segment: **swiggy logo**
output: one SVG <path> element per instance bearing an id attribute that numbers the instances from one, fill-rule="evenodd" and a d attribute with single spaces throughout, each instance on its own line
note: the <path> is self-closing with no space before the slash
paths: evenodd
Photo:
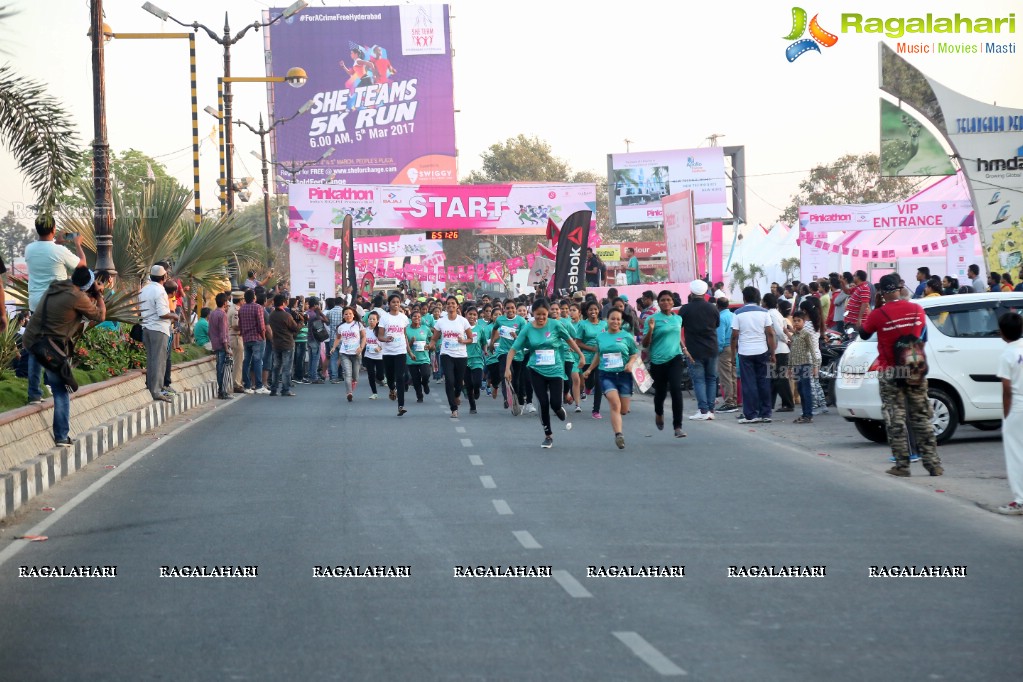
<path id="1" fill-rule="evenodd" d="M 793 62 L 800 56 L 809 51 L 821 52 L 818 44 L 825 47 L 832 47 L 838 42 L 838 37 L 820 27 L 817 20 L 818 15 L 814 15 L 807 26 L 807 12 L 799 7 L 792 7 L 792 31 L 783 39 L 795 41 L 786 48 L 785 54 L 788 61 Z M 811 38 L 801 38 L 808 29 Z"/>

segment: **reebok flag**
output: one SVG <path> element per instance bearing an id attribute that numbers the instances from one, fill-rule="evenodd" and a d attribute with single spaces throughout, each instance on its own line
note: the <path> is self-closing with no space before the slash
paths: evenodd
<path id="1" fill-rule="evenodd" d="M 585 273 L 586 249 L 588 244 L 592 212 L 588 210 L 580 210 L 570 215 L 561 228 L 558 240 L 552 289 L 555 296 L 567 296 L 585 287 Z"/>

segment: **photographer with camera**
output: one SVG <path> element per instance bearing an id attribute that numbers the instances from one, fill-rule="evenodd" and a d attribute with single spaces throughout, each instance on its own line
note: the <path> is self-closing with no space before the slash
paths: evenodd
<path id="1" fill-rule="evenodd" d="M 93 272 L 83 265 L 75 269 L 70 280 L 56 281 L 50 285 L 38 302 L 39 309 L 31 318 L 24 335 L 24 347 L 30 349 L 40 340 L 47 341 L 68 356 L 72 353 L 73 340 L 82 331 L 82 320 L 91 320 L 97 323 L 105 321 L 106 311 L 102 285 L 97 281 Z M 74 444 L 69 437 L 70 403 L 67 377 L 49 369 L 45 370 L 45 380 L 53 395 L 53 436 L 56 445 L 67 446 Z M 30 352 L 29 357 L 34 359 L 35 355 Z M 69 365 L 65 372 L 71 372 Z"/>

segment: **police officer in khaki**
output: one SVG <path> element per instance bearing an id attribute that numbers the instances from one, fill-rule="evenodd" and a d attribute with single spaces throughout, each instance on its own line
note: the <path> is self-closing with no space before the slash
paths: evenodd
<path id="1" fill-rule="evenodd" d="M 887 274 L 882 277 L 879 283 L 875 309 L 868 315 L 859 332 L 861 338 L 866 339 L 877 332 L 878 352 L 878 381 L 888 439 L 896 464 L 886 472 L 892 476 L 910 477 L 910 455 L 907 428 L 911 429 L 915 446 L 925 469 L 934 477 L 944 473 L 936 448 L 936 440 L 932 423 L 932 410 L 928 396 L 926 359 L 921 350 L 926 327 L 926 317 L 922 307 L 908 300 L 902 300 L 900 295 L 902 288 L 897 275 Z"/>

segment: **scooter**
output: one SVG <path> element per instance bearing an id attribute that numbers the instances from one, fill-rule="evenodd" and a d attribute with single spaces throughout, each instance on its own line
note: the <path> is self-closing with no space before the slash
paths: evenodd
<path id="1" fill-rule="evenodd" d="M 834 406 L 836 401 L 835 390 L 839 363 L 844 352 L 856 337 L 855 329 L 848 327 L 844 333 L 831 330 L 827 330 L 825 335 L 822 339 L 821 350 L 821 367 L 819 373 L 819 380 L 826 399 L 826 405 Z"/>

